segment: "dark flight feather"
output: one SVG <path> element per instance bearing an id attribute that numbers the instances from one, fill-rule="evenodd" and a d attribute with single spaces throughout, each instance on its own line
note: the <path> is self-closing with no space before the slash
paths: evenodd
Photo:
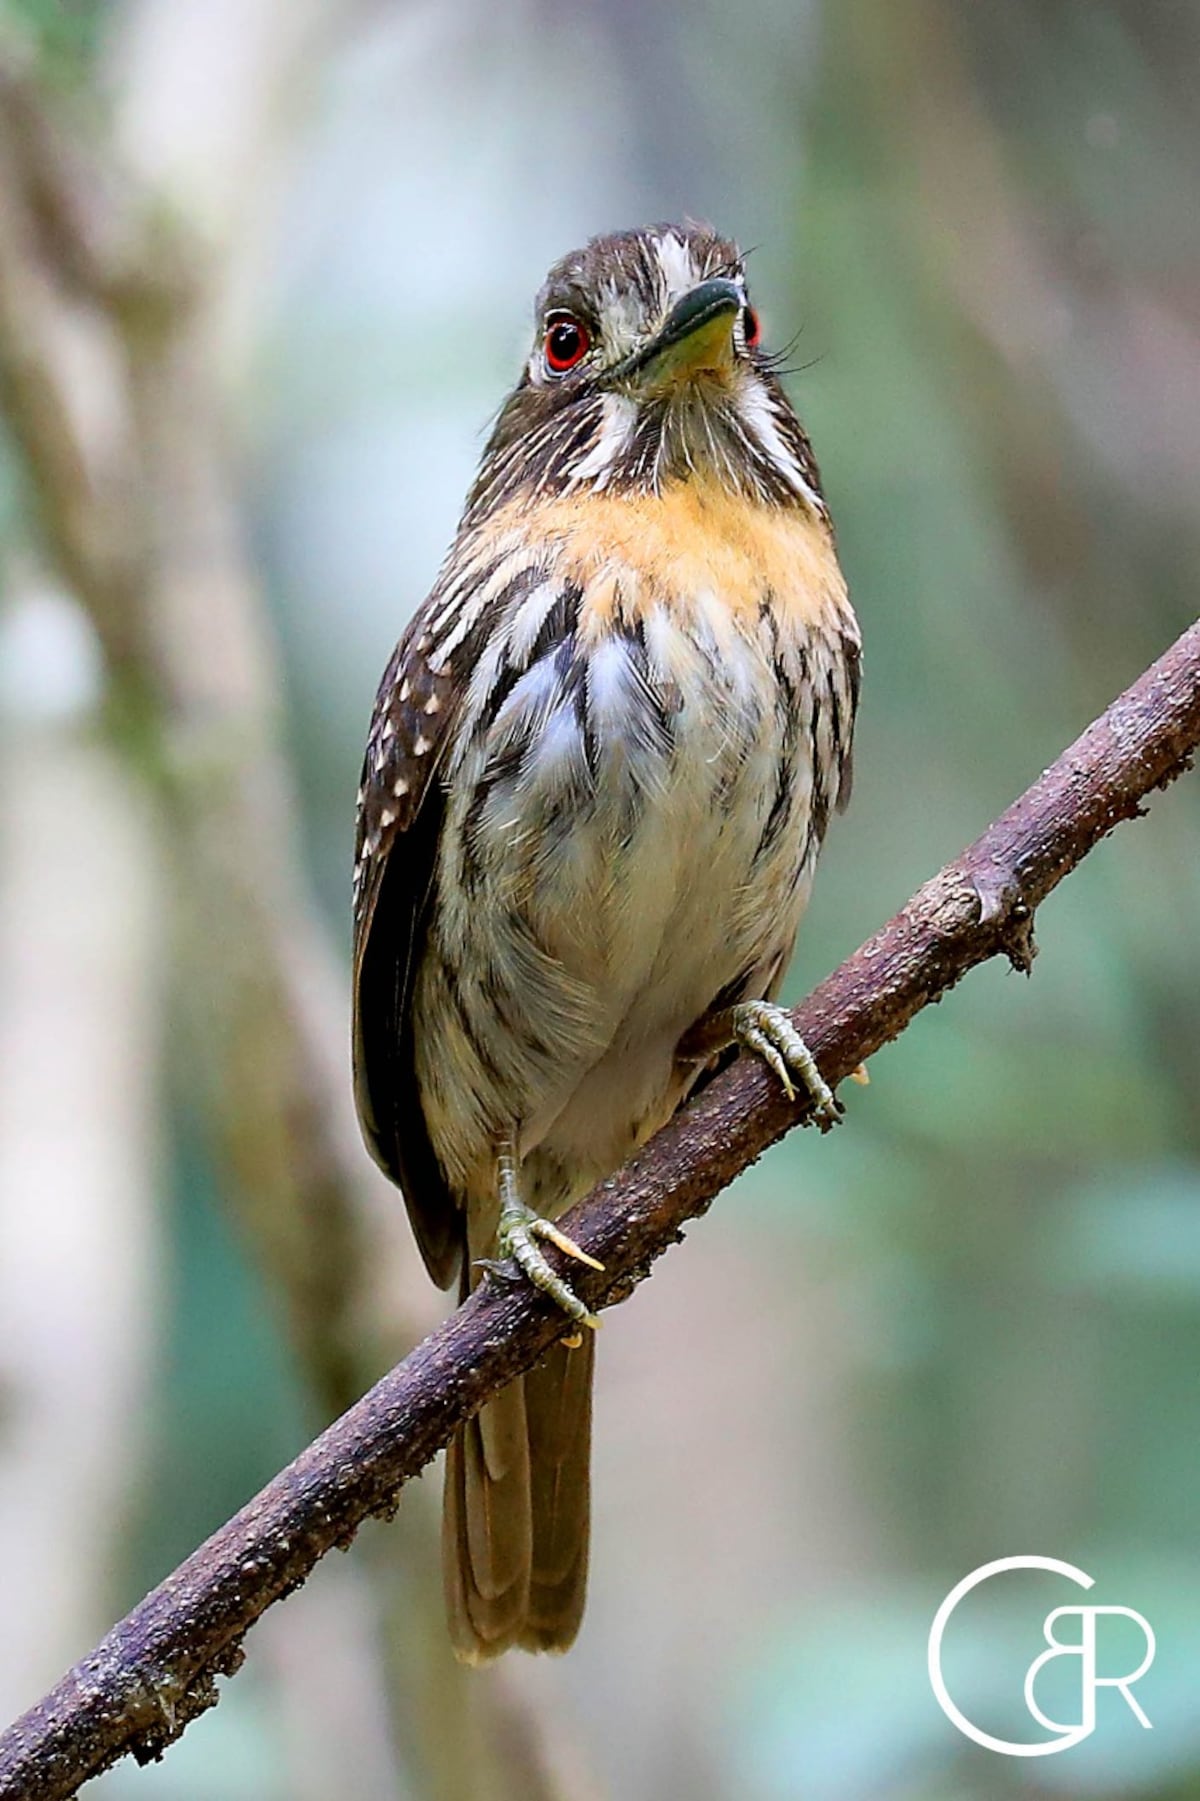
<path id="1" fill-rule="evenodd" d="M 440 1170 L 426 1127 L 414 1069 L 412 991 L 433 892 L 445 797 L 436 773 L 454 712 L 456 684 L 450 674 L 434 674 L 425 658 L 427 621 L 434 597 L 415 616 L 391 659 L 379 688 L 364 761 L 358 812 L 354 894 L 353 1037 L 355 1094 L 364 1136 L 377 1163 L 402 1191 L 416 1239 L 431 1278 L 444 1289 L 453 1281 L 462 1253 L 462 1216 Z"/>

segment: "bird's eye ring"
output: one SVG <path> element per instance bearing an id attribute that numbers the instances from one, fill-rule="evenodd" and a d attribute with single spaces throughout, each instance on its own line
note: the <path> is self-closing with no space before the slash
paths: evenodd
<path id="1" fill-rule="evenodd" d="M 576 366 L 586 355 L 591 346 L 589 333 L 579 319 L 569 312 L 559 311 L 548 315 L 545 328 L 544 351 L 547 367 L 555 374 L 565 373 Z"/>
<path id="2" fill-rule="evenodd" d="M 752 307 L 746 306 L 743 316 L 743 330 L 745 344 L 747 348 L 752 350 L 758 347 L 761 336 L 761 327 L 758 314 Z"/>

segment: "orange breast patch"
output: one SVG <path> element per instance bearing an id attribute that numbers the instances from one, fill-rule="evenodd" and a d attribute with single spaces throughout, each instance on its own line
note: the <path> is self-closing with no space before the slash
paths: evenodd
<path id="1" fill-rule="evenodd" d="M 730 494 L 715 485 L 694 481 L 675 485 L 657 496 L 588 494 L 556 498 L 528 508 L 505 508 L 508 519 L 495 518 L 490 529 L 513 530 L 561 545 L 555 568 L 584 590 L 579 629 L 584 637 L 604 631 L 618 614 L 633 618 L 653 600 L 686 609 L 690 596 L 710 594 L 735 614 L 756 615 L 765 595 L 792 628 L 835 627 L 850 614 L 845 585 L 827 524 L 806 510 L 769 505 Z"/>

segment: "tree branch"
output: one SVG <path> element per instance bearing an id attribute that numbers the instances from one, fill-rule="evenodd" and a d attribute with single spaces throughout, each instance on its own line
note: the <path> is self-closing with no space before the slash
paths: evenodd
<path id="1" fill-rule="evenodd" d="M 524 1282 L 482 1284 L 468 1301 L 111 1631 L 103 1643 L 0 1740 L 0 1801 L 58 1801 L 127 1751 L 144 1761 L 156 1756 L 217 1698 L 216 1678 L 240 1666 L 244 1633 L 268 1606 L 298 1586 L 328 1549 L 347 1546 L 367 1515 L 393 1513 L 400 1490 L 491 1394 L 533 1364 L 562 1330 L 562 1314 Z M 816 990 L 793 1016 L 831 1083 L 842 1080 L 978 963 L 1000 953 L 1026 972 L 1032 963 L 1032 912 L 1089 850 L 1123 820 L 1141 814 L 1143 799 L 1186 769 L 1200 740 L 1200 624 L 1193 626 L 994 824 Z M 568 1215 L 565 1228 L 605 1262 L 603 1275 L 571 1278 L 596 1307 L 622 1300 L 722 1187 L 803 1117 L 759 1064 L 742 1057 L 658 1135 L 621 1175 L 605 1183 Z"/>

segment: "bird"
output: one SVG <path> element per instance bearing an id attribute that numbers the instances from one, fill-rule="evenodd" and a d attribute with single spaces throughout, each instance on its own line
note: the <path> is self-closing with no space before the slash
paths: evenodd
<path id="1" fill-rule="evenodd" d="M 484 1663 L 506 1650 L 565 1651 L 581 1626 L 588 1568 L 591 1399 L 596 1316 L 544 1254 L 545 1244 L 594 1264 L 554 1223 L 564 1210 L 626 1161 L 738 1045 L 764 1058 L 791 1096 L 800 1084 L 824 1127 L 842 1110 L 777 1000 L 830 819 L 849 799 L 862 648 L 812 447 L 764 345 L 740 250 L 709 226 L 688 221 L 600 235 L 553 266 L 536 300 L 533 348 L 496 417 L 448 555 L 388 662 L 374 703 L 358 799 L 353 915 L 353 1059 L 357 1113 L 368 1150 L 402 1193 L 429 1276 L 464 1295 L 499 1267 L 542 1288 L 564 1311 L 564 1333 L 539 1366 L 489 1400 L 447 1450 L 441 1558 L 451 1642 L 463 1662 Z"/>

